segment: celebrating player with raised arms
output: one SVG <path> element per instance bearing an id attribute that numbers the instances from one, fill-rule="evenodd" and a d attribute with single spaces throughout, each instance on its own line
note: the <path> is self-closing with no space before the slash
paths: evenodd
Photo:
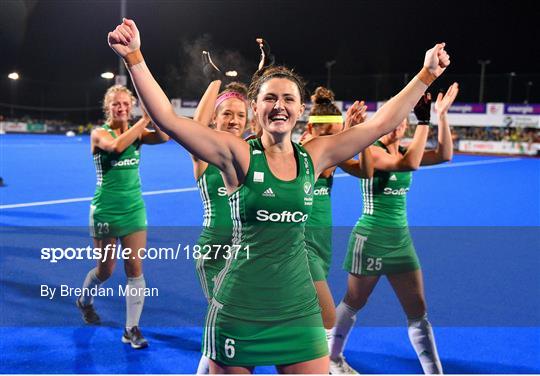
<path id="1" fill-rule="evenodd" d="M 362 125 L 331 136 L 318 137 L 303 147 L 291 142 L 291 134 L 297 120 L 304 112 L 303 81 L 299 76 L 285 67 L 270 67 L 254 75 L 248 94 L 252 109 L 262 128 L 262 138 L 246 142 L 233 135 L 213 131 L 192 120 L 179 117 L 175 114 L 168 99 L 154 79 L 140 52 L 140 36 L 134 21 L 125 19 L 108 37 L 110 47 L 125 60 L 134 84 L 153 121 L 163 130 L 195 156 L 219 168 L 229 195 L 233 225 L 233 242 L 238 250 L 218 275 L 211 304 L 208 311 L 202 351 L 211 359 L 210 368 L 211 373 L 251 373 L 254 366 L 275 364 L 282 373 L 327 373 L 329 364 L 327 343 L 316 292 L 309 270 L 304 240 L 304 226 L 311 211 L 314 182 L 323 171 L 357 154 L 383 135 L 393 130 L 410 111 L 432 81 L 441 75 L 450 61 L 443 44 L 438 44 L 426 53 L 423 67 L 419 73 L 405 88 L 382 107 L 375 116 Z"/>
<path id="2" fill-rule="evenodd" d="M 344 268 L 349 272 L 347 293 L 337 308 L 336 326 L 330 338 L 331 358 L 330 369 L 332 373 L 357 373 L 345 360 L 342 353 L 348 337 L 356 319 L 356 314 L 365 304 L 381 276 L 386 275 L 396 294 L 408 319 L 409 337 L 426 374 L 442 373 L 442 368 L 439 358 L 431 326 L 428 320 L 423 285 L 422 273 L 407 224 L 406 203 L 406 196 L 411 183 L 411 172 L 420 166 L 442 163 L 451 159 L 453 152 L 452 139 L 447 118 L 447 113 L 458 92 L 458 84 L 453 84 L 444 96 L 439 93 L 435 106 L 438 117 L 438 146 L 436 150 L 424 151 L 429 130 L 430 118 L 431 100 L 428 94 L 420 99 L 414 111 L 419 121 L 412 141 L 408 149 L 399 145 L 408 125 L 408 118 L 404 119 L 396 129 L 380 138 L 370 147 L 375 171 L 373 178 L 361 180 L 363 201 L 363 213 L 352 232 Z"/>

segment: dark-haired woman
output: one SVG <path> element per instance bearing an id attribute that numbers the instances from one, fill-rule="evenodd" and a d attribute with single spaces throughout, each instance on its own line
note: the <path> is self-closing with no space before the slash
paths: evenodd
<path id="1" fill-rule="evenodd" d="M 422 70 L 401 92 L 394 97 L 371 119 L 361 127 L 354 127 L 339 134 L 313 139 L 305 148 L 291 142 L 292 130 L 304 110 L 303 96 L 304 86 L 300 77 L 284 67 L 271 67 L 255 75 L 248 94 L 253 111 L 263 129 L 261 138 L 246 142 L 232 135 L 217 133 L 189 120 L 176 116 L 168 99 L 152 76 L 142 57 L 139 33 L 133 20 L 124 20 L 108 37 L 110 47 L 126 61 L 134 84 L 153 121 L 197 157 L 215 165 L 220 169 L 229 197 L 233 221 L 233 244 L 238 247 L 238 254 L 230 258 L 216 280 L 213 299 L 208 311 L 203 350 L 211 360 L 210 369 L 212 373 L 251 373 L 254 366 L 275 364 L 281 373 L 327 373 L 329 361 L 327 344 L 315 288 L 309 272 L 303 232 L 313 201 L 313 188 L 316 178 L 326 169 L 352 157 L 382 135 L 392 130 L 411 109 L 432 81 L 442 73 L 450 61 L 442 43 L 427 52 Z"/>

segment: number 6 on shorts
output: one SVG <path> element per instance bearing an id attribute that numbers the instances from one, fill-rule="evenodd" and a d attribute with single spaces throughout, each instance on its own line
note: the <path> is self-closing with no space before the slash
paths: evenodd
<path id="1" fill-rule="evenodd" d="M 229 358 L 234 358 L 235 354 L 235 350 L 234 346 L 235 342 L 233 339 L 227 338 L 225 341 L 224 347 L 225 351 L 225 355 Z"/>

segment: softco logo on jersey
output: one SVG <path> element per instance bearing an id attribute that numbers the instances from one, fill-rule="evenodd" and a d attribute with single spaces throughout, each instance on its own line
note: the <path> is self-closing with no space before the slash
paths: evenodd
<path id="1" fill-rule="evenodd" d="M 263 222 L 277 222 L 298 223 L 307 221 L 308 217 L 308 214 L 304 214 L 303 212 L 297 211 L 296 212 L 284 211 L 280 213 L 272 213 L 266 210 L 261 209 L 257 211 L 256 220 Z"/>
<path id="2" fill-rule="evenodd" d="M 226 187 L 219 187 L 217 191 L 218 191 L 218 196 L 227 196 L 227 191 Z"/>
<path id="3" fill-rule="evenodd" d="M 111 166 L 114 167 L 132 166 L 140 164 L 139 163 L 139 159 L 135 158 L 130 158 L 132 159 L 125 159 L 120 161 L 114 160 L 111 161 Z"/>
<path id="4" fill-rule="evenodd" d="M 314 190 L 314 195 L 317 196 L 325 196 L 329 195 L 329 188 L 325 187 L 322 187 Z"/>
<path id="5" fill-rule="evenodd" d="M 392 190 L 391 188 L 387 187 L 383 189 L 383 194 L 388 195 L 394 195 L 399 196 L 406 195 L 406 194 L 409 190 L 409 188 L 404 188 L 396 189 Z"/>

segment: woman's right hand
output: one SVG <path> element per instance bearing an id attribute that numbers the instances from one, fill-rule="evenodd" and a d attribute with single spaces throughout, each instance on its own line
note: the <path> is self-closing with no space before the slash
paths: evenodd
<path id="1" fill-rule="evenodd" d="M 114 31 L 108 33 L 108 43 L 115 53 L 123 58 L 130 53 L 140 49 L 141 42 L 140 39 L 140 35 L 134 21 L 129 19 L 124 18 L 122 23 L 116 27 Z"/>

